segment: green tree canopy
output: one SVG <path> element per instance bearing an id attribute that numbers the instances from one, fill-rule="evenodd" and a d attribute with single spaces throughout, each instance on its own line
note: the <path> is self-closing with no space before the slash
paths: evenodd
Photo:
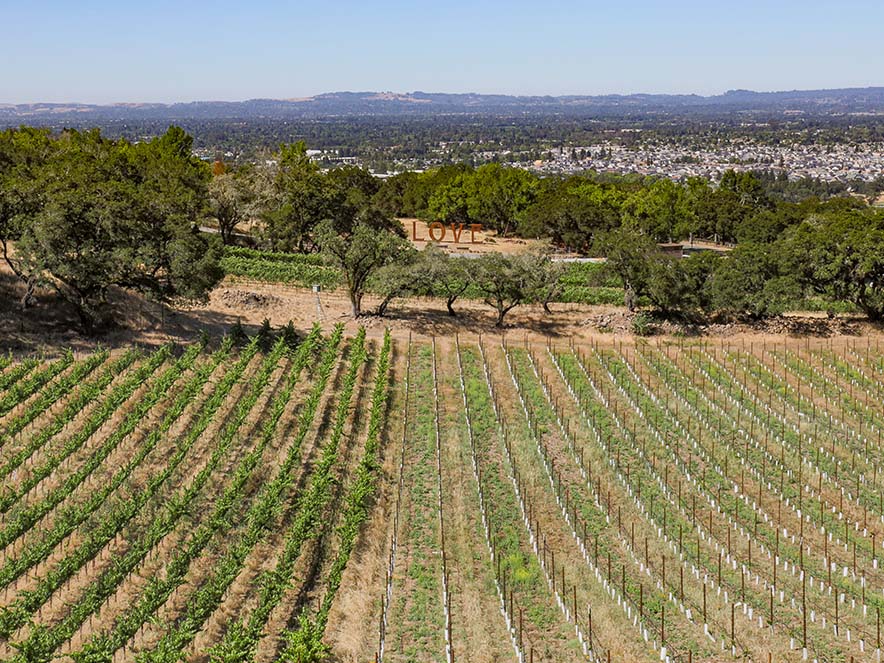
<path id="1" fill-rule="evenodd" d="M 421 286 L 420 281 L 416 274 L 419 257 L 418 251 L 409 245 L 397 256 L 396 260 L 382 266 L 370 277 L 369 284 L 372 291 L 383 298 L 377 307 L 376 314 L 383 317 L 386 313 L 389 305 L 394 299 L 420 293 Z"/>
<path id="2" fill-rule="evenodd" d="M 647 296 L 653 306 L 662 313 L 671 314 L 677 313 L 684 316 L 693 317 L 711 308 L 711 301 L 707 285 L 720 263 L 720 255 L 711 251 L 703 251 L 686 258 L 674 257 L 660 253 L 651 256 L 648 268 Z"/>
<path id="3" fill-rule="evenodd" d="M 506 316 L 512 309 L 528 300 L 530 295 L 528 289 L 529 275 L 526 269 L 526 264 L 520 257 L 495 253 L 488 253 L 475 260 L 471 270 L 474 275 L 476 285 L 483 294 L 485 303 L 497 311 L 495 326 L 502 327 Z"/>
<path id="4" fill-rule="evenodd" d="M 561 291 L 561 285 L 560 280 L 565 271 L 565 265 L 561 262 L 554 261 L 546 251 L 533 251 L 520 256 L 525 274 L 525 297 L 527 301 L 541 304 L 547 314 L 552 313 L 548 305 L 559 296 Z"/>
<path id="5" fill-rule="evenodd" d="M 515 228 L 520 216 L 534 200 L 538 182 L 537 176 L 522 169 L 505 167 L 495 163 L 490 163 L 479 167 L 464 183 L 467 207 L 470 220 L 479 223 L 505 236 L 510 234 Z"/>
<path id="6" fill-rule="evenodd" d="M 799 293 L 795 279 L 780 273 L 780 259 L 774 246 L 769 244 L 742 244 L 721 259 L 707 285 L 712 310 L 731 316 L 755 318 L 781 313 L 788 302 L 795 299 Z"/>
<path id="7" fill-rule="evenodd" d="M 316 229 L 315 238 L 321 252 L 329 262 L 339 268 L 343 274 L 346 287 L 350 298 L 353 317 L 362 316 L 362 302 L 370 278 L 380 269 L 401 261 L 410 256 L 411 247 L 402 237 L 388 230 L 379 230 L 364 223 L 357 223 L 351 232 L 340 233 L 331 221 L 324 221 Z"/>
<path id="8" fill-rule="evenodd" d="M 657 252 L 657 247 L 652 239 L 639 230 L 625 225 L 598 235 L 596 242 L 596 250 L 607 258 L 606 269 L 619 277 L 624 287 L 624 303 L 629 311 L 634 311 L 638 303 L 638 297 L 646 292 L 650 275 L 650 265 Z"/>
<path id="9" fill-rule="evenodd" d="M 645 234 L 658 242 L 669 242 L 673 241 L 677 229 L 680 224 L 683 194 L 683 189 L 670 180 L 666 179 L 659 179 L 629 196 L 624 202 L 623 207 L 625 217 Z"/>
<path id="10" fill-rule="evenodd" d="M 208 186 L 208 214 L 216 220 L 223 244 L 230 244 L 238 225 L 260 213 L 262 201 L 266 199 L 269 194 L 267 183 L 260 170 L 250 165 L 229 170 L 213 176 Z"/>
<path id="11" fill-rule="evenodd" d="M 802 223 L 783 241 L 785 258 L 783 270 L 796 276 L 802 284 L 816 292 L 838 300 L 851 302 L 861 309 L 871 320 L 881 320 L 884 316 L 884 213 L 877 211 L 848 211 L 822 216 L 813 216 Z"/>
<path id="12" fill-rule="evenodd" d="M 291 145 L 283 145 L 280 149 L 272 196 L 263 215 L 263 241 L 269 249 L 279 251 L 295 251 L 304 252 L 316 248 L 312 232 L 322 221 L 334 219 L 339 216 L 345 197 L 342 191 L 323 175 L 319 167 L 307 154 L 305 142 L 298 142 Z"/>
<path id="13" fill-rule="evenodd" d="M 448 223 L 466 223 L 471 220 L 469 208 L 469 196 L 466 185 L 468 175 L 461 174 L 457 176 L 447 183 L 437 188 L 428 199 L 427 210 L 430 217 Z"/>
<path id="14" fill-rule="evenodd" d="M 46 199 L 40 183 L 40 171 L 46 161 L 56 148 L 56 142 L 52 140 L 48 131 L 23 127 L 19 129 L 10 129 L 0 133 L 0 246 L 5 261 L 15 275 L 27 283 L 27 288 L 21 303 L 23 307 L 29 304 L 37 279 L 26 273 L 21 260 L 14 257 L 11 248 L 11 242 L 18 240 Z"/>
<path id="15" fill-rule="evenodd" d="M 624 194 L 614 187 L 597 184 L 582 178 L 574 177 L 543 188 L 534 201 L 522 214 L 519 225 L 519 232 L 524 236 L 539 238 L 549 238 L 554 245 L 581 252 L 591 252 L 596 233 L 619 226 L 621 219 L 621 207 Z"/>
<path id="16" fill-rule="evenodd" d="M 220 277 L 218 246 L 199 234 L 198 223 L 204 206 L 209 172 L 207 166 L 191 155 L 189 137 L 175 126 L 159 138 L 135 145 L 103 138 L 98 131 L 83 132 L 69 131 L 53 141 L 51 148 L 31 173 L 40 192 L 38 202 L 18 217 L 17 267 L 22 278 L 53 288 L 76 308 L 85 331 L 89 333 L 112 320 L 106 295 L 112 286 L 132 289 L 163 302 L 175 298 L 202 299 Z"/>
<path id="17" fill-rule="evenodd" d="M 447 312 L 451 316 L 457 316 L 453 306 L 457 299 L 466 291 L 470 284 L 471 278 L 469 267 L 470 260 L 462 257 L 453 257 L 434 244 L 428 243 L 416 264 L 412 269 L 413 277 L 419 294 L 443 297 L 446 301 Z"/>
<path id="18" fill-rule="evenodd" d="M 505 167 L 495 163 L 483 165 L 474 171 L 461 172 L 435 188 L 427 202 L 428 214 L 434 219 L 450 223 L 478 223 L 503 235 L 509 235 L 516 227 L 521 215 L 533 202 L 538 185 L 538 177 L 522 169 Z"/>

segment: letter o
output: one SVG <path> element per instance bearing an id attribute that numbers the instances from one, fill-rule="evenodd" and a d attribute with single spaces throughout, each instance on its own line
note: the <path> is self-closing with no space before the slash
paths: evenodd
<path id="1" fill-rule="evenodd" d="M 435 221 L 429 224 L 428 228 L 428 232 L 431 240 L 439 242 L 443 240 L 447 231 L 444 226 L 441 222 Z M 434 231 L 437 229 L 441 231 L 441 235 L 437 237 Z"/>

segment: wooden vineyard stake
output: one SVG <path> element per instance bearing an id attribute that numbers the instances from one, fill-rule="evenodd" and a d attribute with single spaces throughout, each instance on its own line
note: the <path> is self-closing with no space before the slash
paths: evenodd
<path id="1" fill-rule="evenodd" d="M 705 582 L 703 584 L 703 619 L 704 623 L 708 623 L 707 616 L 707 586 Z"/>
<path id="2" fill-rule="evenodd" d="M 806 598 L 806 574 L 802 574 L 802 637 L 803 635 L 802 646 L 805 650 L 807 646 L 807 621 Z"/>
<path id="3" fill-rule="evenodd" d="M 661 646 L 665 642 L 665 603 L 661 606 L 660 629 Z"/>
<path id="4" fill-rule="evenodd" d="M 524 631 L 523 622 L 523 615 L 524 611 L 521 606 L 519 609 L 519 650 L 523 652 L 524 648 L 523 643 L 523 635 Z"/>
<path id="5" fill-rule="evenodd" d="M 734 647 L 736 646 L 735 641 L 735 614 L 736 604 L 732 602 L 731 607 L 731 638 L 732 646 Z"/>
<path id="6" fill-rule="evenodd" d="M 835 632 L 837 636 L 839 629 L 839 594 L 837 590 L 834 592 L 835 612 Z"/>

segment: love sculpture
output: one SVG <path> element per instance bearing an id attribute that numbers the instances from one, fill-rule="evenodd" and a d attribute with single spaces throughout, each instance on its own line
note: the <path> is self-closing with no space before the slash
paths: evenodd
<path id="1" fill-rule="evenodd" d="M 473 223 L 466 225 L 462 223 L 452 223 L 447 226 L 440 222 L 436 221 L 432 222 L 427 225 L 427 229 L 428 237 L 418 237 L 417 230 L 417 221 L 412 221 L 412 241 L 430 241 L 442 243 L 461 243 L 460 239 L 464 230 L 468 228 L 470 235 L 470 239 L 469 243 L 481 243 L 476 238 L 476 233 L 482 231 L 482 224 Z M 447 233 L 448 234 L 449 229 L 454 239 L 446 240 Z"/>

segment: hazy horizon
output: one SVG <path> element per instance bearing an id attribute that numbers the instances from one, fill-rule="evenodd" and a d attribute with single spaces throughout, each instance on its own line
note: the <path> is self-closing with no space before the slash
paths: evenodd
<path id="1" fill-rule="evenodd" d="M 11 105 L 20 106 L 44 104 L 112 106 L 119 105 L 140 105 L 161 104 L 166 105 L 200 103 L 242 103 L 259 100 L 288 101 L 296 102 L 324 95 L 345 94 L 390 94 L 402 96 L 417 94 L 465 95 L 520 97 L 549 97 L 553 98 L 572 97 L 617 96 L 645 95 L 678 96 L 695 96 L 706 98 L 721 96 L 729 92 L 742 91 L 761 94 L 774 93 L 793 93 L 845 90 L 882 89 L 884 85 L 860 85 L 856 86 L 837 86 L 822 88 L 797 88 L 764 90 L 747 88 L 736 88 L 705 94 L 689 91 L 664 92 L 643 90 L 623 92 L 587 93 L 578 92 L 563 94 L 521 94 L 504 91 L 487 92 L 472 90 L 455 91 L 447 90 L 429 90 L 425 89 L 405 90 L 380 89 L 376 90 L 327 90 L 310 95 L 296 96 L 260 96 L 245 98 L 193 98 L 168 101 L 148 99 L 93 102 L 74 99 L 52 101 L 41 99 L 13 102 L 0 99 L 0 105 Z"/>

